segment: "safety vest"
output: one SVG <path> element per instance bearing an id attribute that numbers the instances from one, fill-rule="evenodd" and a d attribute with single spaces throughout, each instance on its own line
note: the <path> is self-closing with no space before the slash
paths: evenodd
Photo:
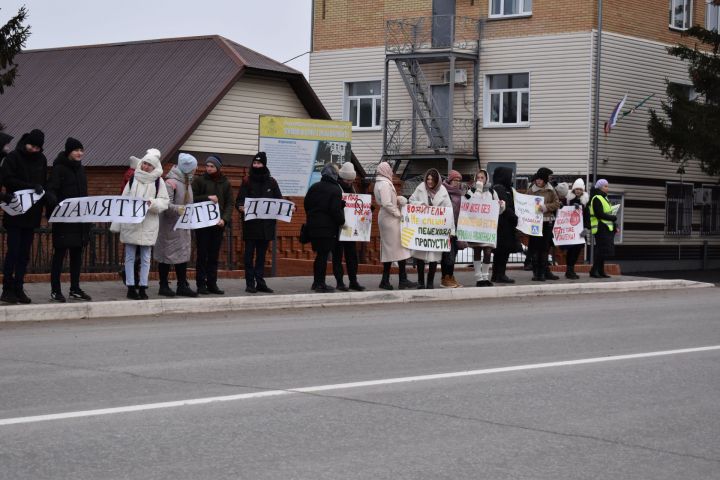
<path id="1" fill-rule="evenodd" d="M 593 205 L 594 207 L 594 199 L 597 198 L 599 199 L 603 207 L 603 212 L 607 215 L 611 215 L 612 211 L 611 205 L 604 196 L 600 195 L 596 195 L 591 199 L 590 204 L 590 210 L 591 230 L 592 234 L 596 234 L 598 229 L 598 219 L 595 215 Z M 606 225 L 611 233 L 614 229 L 614 222 L 607 220 L 599 220 Z"/>

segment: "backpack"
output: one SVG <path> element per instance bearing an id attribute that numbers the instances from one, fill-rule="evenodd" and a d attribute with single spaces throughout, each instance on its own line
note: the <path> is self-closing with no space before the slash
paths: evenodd
<path id="1" fill-rule="evenodd" d="M 157 199 L 159 189 L 160 181 L 160 177 L 159 177 L 155 179 L 155 189 L 156 187 L 155 198 Z M 134 180 L 134 176 L 135 175 L 131 176 L 128 182 L 128 189 L 130 192 Z"/>

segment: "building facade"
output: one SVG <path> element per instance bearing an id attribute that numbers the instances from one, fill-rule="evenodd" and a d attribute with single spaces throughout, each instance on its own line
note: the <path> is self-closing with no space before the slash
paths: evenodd
<path id="1" fill-rule="evenodd" d="M 697 164 L 689 164 L 682 173 L 651 144 L 647 131 L 648 108 L 659 109 L 668 81 L 690 86 L 686 64 L 667 54 L 667 47 L 679 43 L 691 44 L 681 33 L 696 24 L 717 29 L 720 7 L 703 0 L 649 0 L 637 3 L 603 0 L 602 35 L 598 35 L 598 1 L 540 0 L 371 0 L 360 3 L 347 0 L 314 0 L 310 83 L 333 118 L 353 121 L 353 151 L 371 175 L 380 159 L 392 160 L 398 174 L 409 182 L 432 165 L 445 171 L 452 166 L 466 174 L 504 162 L 514 167 L 519 186 L 541 166 L 552 168 L 558 180 L 591 179 L 594 172 L 610 181 L 613 202 L 622 203 L 621 233 L 617 238 L 617 259 L 626 271 L 720 265 L 720 188 L 716 179 L 702 173 Z M 650 95 L 655 94 L 640 109 L 623 118 L 608 135 L 602 129 L 617 103 L 627 94 L 626 111 Z M 600 65 L 598 116 L 594 114 L 597 53 Z M 394 135 L 403 121 L 412 127 L 393 144 Z M 408 69 L 398 63 L 398 52 L 405 53 Z M 432 137 L 437 129 L 445 134 L 438 144 Z M 593 151 L 597 131 L 597 156 Z M 422 72 L 411 76 L 412 67 Z"/>

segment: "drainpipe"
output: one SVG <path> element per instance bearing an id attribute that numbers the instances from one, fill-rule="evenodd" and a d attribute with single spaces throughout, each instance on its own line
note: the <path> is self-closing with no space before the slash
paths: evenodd
<path id="1" fill-rule="evenodd" d="M 594 128 L 593 149 L 592 164 L 591 189 L 597 180 L 598 172 L 598 153 L 600 114 L 599 110 L 600 100 L 601 57 L 603 22 L 603 0 L 598 0 L 598 22 L 596 47 L 595 52 L 595 72 L 594 87 L 595 91 L 594 106 Z M 590 259 L 594 262 L 594 242 L 590 242 Z"/>

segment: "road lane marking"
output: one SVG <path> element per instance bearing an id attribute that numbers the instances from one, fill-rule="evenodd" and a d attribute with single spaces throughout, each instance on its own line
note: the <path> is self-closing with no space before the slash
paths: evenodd
<path id="1" fill-rule="evenodd" d="M 710 346 L 620 355 L 512 366 L 465 371 L 383 379 L 327 385 L 305 387 L 283 390 L 273 390 L 224 396 L 208 397 L 175 401 L 61 413 L 0 419 L 0 426 L 5 426 L 59 420 L 135 412 L 189 406 L 272 397 L 309 393 L 407 383 L 447 379 L 550 368 L 649 358 L 654 357 L 715 351 L 720 350 L 720 345 Z"/>

